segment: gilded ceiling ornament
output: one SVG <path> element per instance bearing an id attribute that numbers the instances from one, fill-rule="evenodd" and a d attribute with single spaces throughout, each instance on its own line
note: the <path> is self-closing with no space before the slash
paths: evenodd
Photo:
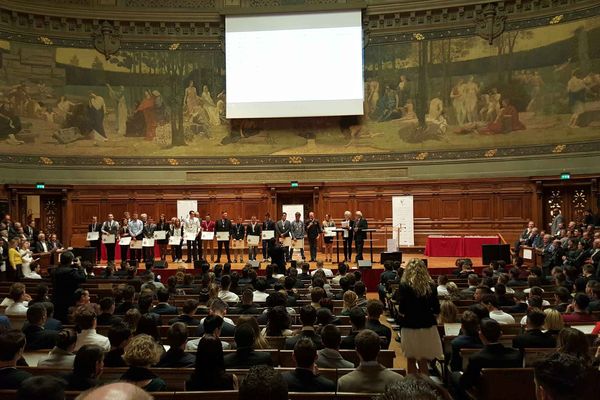
<path id="1" fill-rule="evenodd" d="M 555 146 L 555 148 L 551 151 L 554 153 L 561 153 L 565 150 L 566 146 L 567 145 L 562 144 Z"/>
<path id="2" fill-rule="evenodd" d="M 52 165 L 54 163 L 53 160 L 47 157 L 40 157 L 39 160 L 40 163 L 46 165 Z"/>
<path id="3" fill-rule="evenodd" d="M 173 158 L 169 158 L 168 161 L 171 166 L 177 166 L 179 165 L 179 161 L 178 160 Z"/>
<path id="4" fill-rule="evenodd" d="M 105 56 L 106 60 L 109 60 L 112 55 L 116 54 L 119 50 L 121 46 L 120 34 L 116 32 L 114 28 L 109 21 L 104 21 L 97 31 L 92 34 L 93 41 L 95 49 L 101 53 Z"/>
<path id="5" fill-rule="evenodd" d="M 563 20 L 564 16 L 565 15 L 561 14 L 555 16 L 550 19 L 549 24 L 552 25 L 560 23 Z"/>
<path id="6" fill-rule="evenodd" d="M 486 151 L 484 155 L 486 157 L 494 157 L 497 153 L 497 149 L 492 149 L 487 151 Z"/>
<path id="7" fill-rule="evenodd" d="M 115 165 L 115 161 L 113 159 L 109 158 L 103 158 L 103 164 L 108 165 L 110 166 Z"/>
<path id="8" fill-rule="evenodd" d="M 429 153 L 427 152 L 421 152 L 415 156 L 415 160 L 424 160 L 428 157 Z"/>

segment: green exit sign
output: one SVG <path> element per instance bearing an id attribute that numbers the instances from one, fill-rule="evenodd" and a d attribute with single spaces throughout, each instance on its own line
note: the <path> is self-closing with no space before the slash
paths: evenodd
<path id="1" fill-rule="evenodd" d="M 567 180 L 571 178 L 571 174 L 567 172 L 563 172 L 562 174 L 561 172 L 560 178 L 563 180 Z"/>
<path id="2" fill-rule="evenodd" d="M 299 186 L 299 185 L 298 181 L 291 181 L 291 187 L 294 188 L 298 188 Z"/>
<path id="3" fill-rule="evenodd" d="M 36 189 L 45 189 L 45 184 L 43 183 L 37 183 L 36 185 Z"/>

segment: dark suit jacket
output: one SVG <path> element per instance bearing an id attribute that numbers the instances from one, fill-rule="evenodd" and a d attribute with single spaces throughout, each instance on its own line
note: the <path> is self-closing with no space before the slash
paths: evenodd
<path id="1" fill-rule="evenodd" d="M 113 325 L 117 323 L 122 322 L 121 318 L 112 314 L 106 313 L 102 313 L 97 316 L 97 325 Z"/>
<path id="2" fill-rule="evenodd" d="M 105 354 L 104 361 L 104 366 L 108 368 L 127 367 L 127 365 L 122 357 L 124 353 L 124 349 L 118 348 L 110 351 Z"/>
<path id="3" fill-rule="evenodd" d="M 353 230 L 355 223 L 355 221 L 351 219 L 349 222 L 348 237 L 344 238 L 344 240 L 353 241 L 354 239 L 354 230 Z"/>
<path id="4" fill-rule="evenodd" d="M 62 325 L 61 321 L 58 320 L 54 318 L 48 318 L 44 327 L 47 330 L 53 330 L 58 332 L 59 331 L 63 329 L 63 325 Z"/>
<path id="5" fill-rule="evenodd" d="M 322 349 L 323 347 L 322 341 L 320 336 L 313 330 L 305 330 L 303 329 L 298 335 L 286 338 L 285 342 L 284 349 L 289 350 L 293 350 L 296 343 L 302 338 L 307 338 L 311 339 L 317 348 L 318 349 Z"/>
<path id="6" fill-rule="evenodd" d="M 161 368 L 190 368 L 195 366 L 196 359 L 195 355 L 191 353 L 187 353 L 180 348 L 171 347 L 166 353 L 164 353 L 156 367 Z"/>
<path id="7" fill-rule="evenodd" d="M 262 226 L 261 224 L 257 222 L 254 227 L 254 229 L 252 228 L 252 224 L 250 223 L 246 225 L 246 235 L 249 235 L 260 236 L 262 231 Z"/>
<path id="8" fill-rule="evenodd" d="M 513 347 L 518 349 L 529 348 L 556 348 L 556 341 L 554 337 L 545 333 L 538 329 L 532 329 L 534 330 L 529 330 L 522 334 L 517 335 L 513 340 Z"/>
<path id="9" fill-rule="evenodd" d="M 10 389 L 14 390 L 20 388 L 22 382 L 32 376 L 31 374 L 25 371 L 19 369 L 13 368 L 4 368 L 0 370 L 0 389 Z"/>
<path id="10" fill-rule="evenodd" d="M 497 343 L 484 346 L 482 350 L 472 355 L 469 360 L 466 370 L 460 379 L 460 387 L 466 390 L 476 385 L 479 379 L 482 368 L 518 368 L 522 367 L 522 360 L 521 353 L 516 349 L 504 347 L 501 343 Z"/>
<path id="11" fill-rule="evenodd" d="M 246 347 L 242 347 L 237 349 L 235 353 L 230 353 L 224 356 L 225 369 L 246 369 L 256 365 L 272 365 L 272 359 L 269 353 L 265 352 L 258 352 L 251 348 Z"/>
<path id="12" fill-rule="evenodd" d="M 385 349 L 389 348 L 389 345 L 391 341 L 391 329 L 385 325 L 381 324 L 379 320 L 375 320 L 367 319 L 366 328 L 375 332 L 381 337 L 385 337 L 385 341 L 382 345 L 382 348 Z"/>
<path id="13" fill-rule="evenodd" d="M 362 218 L 359 220 L 355 221 L 354 240 L 359 242 L 365 240 L 367 236 L 367 233 L 363 231 L 365 230 L 363 229 L 368 229 L 368 223 L 366 219 Z"/>
<path id="14" fill-rule="evenodd" d="M 22 330 L 26 338 L 26 350 L 33 350 L 52 349 L 56 344 L 56 340 L 58 335 L 58 331 L 47 330 L 41 327 L 36 325 L 26 324 Z"/>
<path id="15" fill-rule="evenodd" d="M 242 224 L 238 224 L 236 223 L 231 225 L 231 234 L 230 232 L 231 238 L 237 240 L 243 240 L 246 232 L 246 227 Z"/>
<path id="16" fill-rule="evenodd" d="M 185 323 L 187 325 L 196 326 L 200 325 L 200 321 L 199 320 L 189 316 L 190 315 L 187 315 L 183 314 L 168 321 L 169 325 L 179 322 Z"/>
<path id="17" fill-rule="evenodd" d="M 221 330 L 221 336 L 224 337 L 234 337 L 235 335 L 235 326 L 230 324 L 227 322 L 223 322 L 223 324 Z M 196 335 L 200 337 L 204 335 L 204 328 L 203 324 L 199 324 L 197 332 L 199 333 Z"/>
<path id="18" fill-rule="evenodd" d="M 232 228 L 232 225 L 230 220 L 225 218 L 224 222 L 222 219 L 219 219 L 215 221 L 215 232 L 231 232 Z"/>
<path id="19" fill-rule="evenodd" d="M 99 222 L 95 224 L 95 228 L 94 229 L 92 224 L 88 224 L 88 232 L 97 232 L 101 233 L 102 227 L 102 223 Z M 96 242 L 98 241 L 93 241 Z"/>
<path id="20" fill-rule="evenodd" d="M 159 303 L 150 311 L 159 315 L 177 315 L 178 313 L 177 307 L 171 305 L 166 303 Z"/>
<path id="21" fill-rule="evenodd" d="M 290 221 L 285 220 L 287 221 L 282 222 L 281 220 L 278 220 L 275 227 L 276 233 L 279 236 L 283 235 L 284 236 L 289 236 L 289 232 L 291 227 L 291 225 Z"/>
<path id="22" fill-rule="evenodd" d="M 450 365 L 452 371 L 462 371 L 462 358 L 460 354 L 460 350 L 464 348 L 481 348 L 484 346 L 478 336 L 459 335 L 451 341 L 451 347 L 452 351 Z"/>
<path id="23" fill-rule="evenodd" d="M 58 266 L 52 275 L 53 291 L 53 302 L 55 306 L 55 311 L 54 316 L 64 323 L 68 322 L 67 313 L 68 315 L 68 308 L 72 305 L 74 292 L 78 289 L 80 284 L 86 281 L 86 276 L 85 271 L 69 266 Z"/>
<path id="24" fill-rule="evenodd" d="M 43 253 L 45 252 L 41 241 L 36 241 L 33 246 L 33 249 L 32 249 L 34 253 Z M 51 252 L 51 247 L 49 243 L 47 241 L 43 241 L 46 243 L 48 253 L 50 250 Z"/>
<path id="25" fill-rule="evenodd" d="M 293 392 L 335 392 L 336 388 L 335 383 L 330 380 L 319 375 L 315 375 L 311 370 L 297 368 L 293 371 L 286 372 L 282 374 L 283 379 L 288 383 L 288 391 Z"/>
<path id="26" fill-rule="evenodd" d="M 314 219 L 312 222 L 312 224 L 309 229 L 309 225 L 311 224 L 310 219 L 309 221 L 305 221 L 305 228 L 307 235 L 309 239 L 316 239 L 322 231 L 321 226 L 318 220 Z"/>
<path id="27" fill-rule="evenodd" d="M 340 345 L 340 349 L 345 349 L 354 350 L 355 348 L 355 339 L 359 331 L 351 331 L 350 334 L 342 338 Z"/>

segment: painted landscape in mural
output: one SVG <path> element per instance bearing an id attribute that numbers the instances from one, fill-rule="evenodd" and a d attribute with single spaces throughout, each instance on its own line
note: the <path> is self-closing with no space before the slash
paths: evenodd
<path id="1" fill-rule="evenodd" d="M 566 143 L 597 139 L 600 135 L 600 50 L 600 19 L 593 18 L 528 30 L 506 32 L 491 45 L 479 37 L 451 38 L 367 46 L 365 50 L 365 115 L 358 117 L 289 119 L 229 120 L 224 117 L 226 105 L 224 55 L 221 51 L 186 51 L 175 48 L 162 51 L 122 51 L 108 60 L 93 50 L 55 47 L 49 39 L 37 45 L 0 41 L 0 153 L 17 155 L 142 157 L 165 156 L 246 156 L 361 153 L 459 149 L 479 149 L 552 143 Z"/>

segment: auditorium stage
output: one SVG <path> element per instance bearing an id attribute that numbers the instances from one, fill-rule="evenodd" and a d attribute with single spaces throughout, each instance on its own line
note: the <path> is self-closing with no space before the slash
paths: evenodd
<path id="1" fill-rule="evenodd" d="M 413 258 L 427 259 L 429 271 L 432 275 L 447 274 L 452 273 L 455 268 L 454 264 L 457 258 L 453 257 L 437 257 L 425 256 L 422 254 L 417 254 L 403 253 L 403 261 L 407 261 Z M 371 269 L 361 268 L 362 278 L 367 287 L 368 291 L 376 291 L 380 275 L 383 270 L 383 266 L 378 261 L 378 257 L 375 257 L 375 261 Z M 154 269 L 155 274 L 160 276 L 161 282 L 165 283 L 169 276 L 173 275 L 182 268 L 187 273 L 196 273 L 191 263 L 174 263 L 167 261 L 168 268 L 164 269 Z M 478 272 L 482 267 L 482 262 L 481 258 L 472 258 L 473 264 Z M 244 268 L 245 262 L 241 263 L 232 263 L 232 270 L 239 271 Z M 337 272 L 337 263 L 326 262 L 325 267 Z M 266 263 L 262 261 L 257 273 L 260 275 L 264 275 Z M 97 266 L 98 270 L 97 273 L 102 273 L 102 269 L 106 266 L 104 262 Z M 349 264 L 353 270 L 357 269 L 356 263 Z M 311 263 L 311 271 L 316 268 L 316 263 Z M 211 261 L 211 267 L 215 264 Z"/>

